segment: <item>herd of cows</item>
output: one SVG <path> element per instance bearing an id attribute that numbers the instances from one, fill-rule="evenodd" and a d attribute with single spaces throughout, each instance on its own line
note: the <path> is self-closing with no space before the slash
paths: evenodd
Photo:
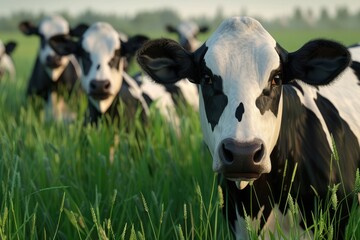
<path id="1" fill-rule="evenodd" d="M 336 42 L 318 38 L 305 44 L 296 52 L 288 52 L 277 43 L 257 20 L 247 17 L 235 17 L 225 20 L 203 44 L 195 38 L 198 33 L 208 31 L 207 27 L 200 27 L 193 23 L 184 23 L 177 27 L 167 26 L 167 30 L 179 34 L 179 42 L 168 39 L 151 39 L 142 35 L 128 36 L 115 30 L 111 25 L 100 21 L 91 25 L 82 24 L 71 29 L 65 19 L 59 16 L 48 16 L 35 26 L 30 20 L 19 23 L 19 28 L 25 35 L 38 35 L 41 44 L 32 73 L 28 81 L 27 94 L 40 96 L 45 100 L 55 119 L 71 120 L 75 116 L 56 105 L 67 106 L 61 93 L 74 94 L 76 83 L 80 79 L 82 89 L 88 97 L 87 122 L 96 123 L 101 116 L 107 114 L 114 118 L 118 115 L 116 111 L 118 105 L 123 104 L 127 118 L 131 119 L 135 117 L 148 118 L 150 105 L 154 104 L 166 119 L 175 122 L 177 101 L 185 101 L 199 112 L 204 140 L 212 156 L 214 172 L 219 173 L 219 183 L 222 187 L 226 201 L 223 210 L 236 239 L 249 239 L 244 216 L 260 217 L 260 228 L 267 228 L 275 205 L 285 215 L 287 211 L 289 195 L 296 200 L 303 215 L 299 226 L 312 226 L 314 212 L 318 206 L 314 203 L 316 198 L 325 199 L 328 193 L 328 187 L 340 183 L 337 194 L 343 205 L 331 214 L 336 220 L 334 238 L 343 240 L 352 202 L 356 202 L 355 183 L 356 169 L 360 167 L 360 44 L 346 47 Z M 10 55 L 17 44 L 13 42 L 0 45 L 0 77 L 7 70 L 13 77 L 14 71 Z M 143 72 L 131 77 L 127 71 L 131 60 L 134 56 Z M 334 150 L 337 154 L 338 161 L 334 161 Z M 325 207 L 326 202 L 320 201 L 321 207 Z M 135 114 L 139 108 L 141 112 L 140 116 Z"/>

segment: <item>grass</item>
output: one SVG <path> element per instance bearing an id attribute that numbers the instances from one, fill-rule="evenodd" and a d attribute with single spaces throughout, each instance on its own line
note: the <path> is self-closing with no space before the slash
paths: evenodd
<path id="1" fill-rule="evenodd" d="M 198 115 L 185 107 L 180 123 L 181 136 L 177 136 L 173 129 L 154 112 L 149 125 L 144 129 L 141 122 L 135 120 L 135 127 L 126 133 L 121 126 L 100 123 L 98 127 L 89 126 L 83 127 L 83 116 L 86 106 L 85 96 L 75 97 L 69 99 L 80 118 L 70 124 L 47 122 L 41 109 L 41 103 L 28 101 L 24 96 L 27 80 L 30 73 L 37 49 L 37 38 L 27 38 L 17 33 L 1 33 L 2 40 L 15 39 L 20 43 L 14 53 L 14 58 L 17 71 L 17 81 L 0 81 L 0 239 L 231 239 L 231 234 L 226 222 L 221 213 L 223 201 L 216 177 L 211 168 L 211 158 L 203 143 Z M 279 33 L 280 44 L 289 48 L 297 48 L 311 33 Z M 332 222 L 326 221 L 326 213 L 314 213 L 314 218 L 319 219 L 314 226 L 309 226 L 314 232 L 319 239 Z M 348 240 L 359 236 L 359 209 L 354 207 L 350 219 L 348 231 Z M 359 41 L 359 39 L 347 39 L 341 40 L 349 44 Z M 298 217 L 294 203 L 292 217 Z M 279 237 L 283 234 L 282 229 L 278 226 Z M 253 230 L 250 235 L 257 240 Z M 298 238 L 296 231 L 292 237 Z M 338 39 L 346 35 L 340 34 Z"/>

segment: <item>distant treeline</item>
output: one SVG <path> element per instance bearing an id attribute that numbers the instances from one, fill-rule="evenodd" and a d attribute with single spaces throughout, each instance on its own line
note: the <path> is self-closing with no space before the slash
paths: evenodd
<path id="1" fill-rule="evenodd" d="M 65 17 L 70 23 L 72 27 L 79 23 L 92 23 L 96 21 L 104 21 L 113 25 L 116 29 L 128 34 L 141 33 L 145 33 L 149 35 L 157 35 L 163 32 L 166 24 L 177 24 L 183 20 L 193 20 L 200 24 L 206 24 L 211 28 L 215 28 L 226 17 L 220 7 L 213 17 L 208 17 L 202 16 L 189 19 L 182 19 L 176 10 L 170 9 L 162 9 L 154 11 L 142 11 L 131 17 L 127 16 L 122 16 L 114 14 L 103 14 L 88 10 L 81 13 L 76 16 L 69 15 L 68 13 L 63 11 L 57 13 Z M 293 10 L 288 16 L 281 16 L 267 21 L 260 16 L 255 16 L 262 24 L 268 28 L 277 29 L 285 28 L 302 29 L 306 29 L 310 28 L 315 29 L 360 29 L 360 8 L 356 13 L 351 14 L 347 7 L 340 7 L 336 9 L 335 14 L 331 15 L 325 7 L 321 9 L 320 13 L 314 13 L 312 9 L 305 10 L 298 7 Z M 16 12 L 7 17 L 0 17 L 0 31 L 17 31 L 18 23 L 24 20 L 31 20 L 37 23 L 46 13 L 36 14 L 29 12 Z M 245 11 L 240 15 L 246 15 Z"/>

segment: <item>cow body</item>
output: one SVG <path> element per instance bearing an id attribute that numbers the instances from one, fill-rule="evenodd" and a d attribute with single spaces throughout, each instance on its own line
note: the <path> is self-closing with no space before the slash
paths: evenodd
<path id="1" fill-rule="evenodd" d="M 83 89 L 88 97 L 88 116 L 85 121 L 91 123 L 96 123 L 102 116 L 107 115 L 112 120 L 119 117 L 118 106 L 123 103 L 124 114 L 127 119 L 134 119 L 139 108 L 141 110 L 141 119 L 146 119 L 149 113 L 149 106 L 154 100 L 159 107 L 168 112 L 175 107 L 169 93 L 164 98 L 164 87 L 154 83 L 150 83 L 155 87 L 149 91 L 149 83 L 141 83 L 135 80 L 126 73 L 126 64 L 129 57 L 133 56 L 135 52 L 148 38 L 140 35 L 135 36 L 125 39 L 120 36 L 118 32 L 114 30 L 112 26 L 107 23 L 102 22 L 98 22 L 93 24 L 86 30 L 78 41 L 71 40 L 68 36 L 62 35 L 52 38 L 51 42 L 54 49 L 61 55 L 75 54 L 81 64 L 83 72 L 81 83 Z M 154 98 L 150 95 L 152 90 L 159 92 L 160 90 L 159 98 Z"/>
<path id="2" fill-rule="evenodd" d="M 138 53 L 138 60 L 143 69 L 157 82 L 167 84 L 186 78 L 199 86 L 200 98 L 200 116 L 204 139 L 212 155 L 214 171 L 219 173 L 227 202 L 225 213 L 237 239 L 248 239 L 244 219 L 245 214 L 255 218 L 261 211 L 261 227 L 265 224 L 275 204 L 279 205 L 279 209 L 285 213 L 288 204 L 288 193 L 297 202 L 309 227 L 313 219 L 311 214 L 316 210 L 315 196 L 319 196 L 321 201 L 325 201 L 329 186 L 340 184 L 337 194 L 338 199 L 345 200 L 341 210 L 335 213 L 335 238 L 343 238 L 354 187 L 356 168 L 360 167 L 360 126 L 358 110 L 360 106 L 359 65 L 360 55 L 359 48 L 354 47 L 349 49 L 335 42 L 324 40 L 311 41 L 295 52 L 288 54 L 255 19 L 244 17 L 234 17 L 223 22 L 207 41 L 194 54 L 184 50 L 176 43 L 170 40 L 158 40 L 147 43 Z M 336 161 L 333 153 L 335 149 L 333 142 L 336 146 Z"/>
<path id="3" fill-rule="evenodd" d="M 38 26 L 33 25 L 30 21 L 24 21 L 19 24 L 20 30 L 26 35 L 37 35 L 40 39 L 40 48 L 31 74 L 29 79 L 26 93 L 29 96 L 35 95 L 40 97 L 47 101 L 47 110 L 51 112 L 49 117 L 57 119 L 62 119 L 63 114 L 67 114 L 65 108 L 67 108 L 64 102 L 64 97 L 68 97 L 72 92 L 77 81 L 81 74 L 80 66 L 75 57 L 71 55 L 64 57 L 62 57 L 56 54 L 51 47 L 48 42 L 52 36 L 60 34 L 67 34 L 75 29 L 70 29 L 69 25 L 65 19 L 60 16 L 54 15 L 56 16 L 47 16 L 42 19 Z M 59 108 L 60 104 L 65 107 Z M 68 117 L 72 118 L 72 113 Z"/>
<path id="4" fill-rule="evenodd" d="M 10 79 L 14 80 L 15 78 L 15 69 L 14 64 L 12 60 L 11 55 L 17 44 L 15 42 L 11 41 L 8 42 L 4 44 L 1 40 L 0 42 L 0 79 L 2 78 L 4 74 L 8 73 Z"/>

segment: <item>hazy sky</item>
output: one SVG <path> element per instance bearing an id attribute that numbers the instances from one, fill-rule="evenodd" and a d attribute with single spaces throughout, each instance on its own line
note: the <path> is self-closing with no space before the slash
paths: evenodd
<path id="1" fill-rule="evenodd" d="M 351 13 L 360 11 L 360 0 L 58 0 L 54 1 L 50 0 L 1 0 L 0 16 L 6 16 L 12 12 L 22 10 L 50 13 L 62 10 L 69 11 L 70 14 L 75 14 L 83 11 L 87 9 L 91 9 L 97 12 L 106 13 L 115 13 L 119 15 L 124 15 L 131 16 L 139 11 L 150 10 L 162 8 L 171 8 L 178 11 L 181 16 L 185 18 L 192 16 L 198 16 L 205 15 L 210 16 L 214 15 L 220 6 L 224 14 L 229 15 L 238 15 L 244 12 L 251 16 L 262 16 L 268 18 L 272 18 L 276 16 L 291 15 L 295 6 L 299 6 L 305 10 L 311 8 L 316 15 L 322 7 L 326 7 L 333 14 L 335 9 L 340 6 L 347 6 Z"/>

